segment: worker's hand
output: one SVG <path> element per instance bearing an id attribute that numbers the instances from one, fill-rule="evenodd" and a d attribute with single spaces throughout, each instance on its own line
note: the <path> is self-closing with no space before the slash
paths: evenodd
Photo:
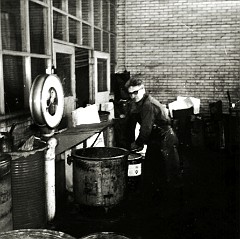
<path id="1" fill-rule="evenodd" d="M 132 144 L 131 142 L 131 151 L 134 152 L 141 151 L 143 148 L 143 146 L 140 146 L 135 143 L 137 142 L 133 142 Z"/>

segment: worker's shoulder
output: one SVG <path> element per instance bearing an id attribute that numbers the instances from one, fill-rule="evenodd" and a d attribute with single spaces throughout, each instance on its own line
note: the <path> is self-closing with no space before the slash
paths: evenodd
<path id="1" fill-rule="evenodd" d="M 159 101 L 154 97 L 150 95 L 148 95 L 146 99 L 146 103 L 148 101 L 150 103 L 158 106 L 160 107 L 163 105 L 159 102 L 161 101 Z"/>

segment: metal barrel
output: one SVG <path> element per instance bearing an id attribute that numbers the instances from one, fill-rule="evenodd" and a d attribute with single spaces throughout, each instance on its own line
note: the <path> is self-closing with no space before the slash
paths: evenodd
<path id="1" fill-rule="evenodd" d="M 101 206 L 106 208 L 110 208 L 118 205 L 125 197 L 126 190 L 127 184 L 127 157 L 128 151 L 124 149 L 115 147 L 93 147 L 91 148 L 87 148 L 79 149 L 72 153 L 73 163 L 73 185 L 74 197 L 76 202 L 82 205 L 91 206 Z"/>
<path id="2" fill-rule="evenodd" d="M 6 154 L 0 154 L 0 232 L 3 232 L 8 231 L 13 229 L 12 214 L 12 203 L 11 184 L 11 166 L 10 168 L 11 160 L 11 156 Z"/>
<path id="3" fill-rule="evenodd" d="M 47 143 L 40 141 L 36 141 L 36 145 L 35 145 L 33 150 L 27 151 L 23 151 L 11 152 L 12 160 L 11 166 L 12 178 L 12 184 L 13 218 L 13 229 L 32 229 L 45 228 L 47 222 L 46 209 L 45 179 L 45 150 L 47 147 Z"/>

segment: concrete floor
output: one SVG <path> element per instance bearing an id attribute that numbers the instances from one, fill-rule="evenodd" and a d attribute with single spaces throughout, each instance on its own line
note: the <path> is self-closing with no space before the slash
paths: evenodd
<path id="1" fill-rule="evenodd" d="M 92 233 L 105 231 L 117 233 L 133 239 L 149 239 L 153 238 L 166 239 L 194 239 L 235 239 L 240 238 L 239 209 L 239 166 L 238 161 L 239 157 L 235 154 L 231 154 L 223 150 L 192 147 L 187 148 L 181 147 L 180 151 L 183 162 L 183 187 L 174 193 L 168 195 L 168 197 L 161 197 L 160 191 L 158 197 L 152 198 L 150 203 L 145 200 L 145 195 L 139 190 L 131 189 L 128 194 L 127 199 L 124 203 L 106 213 L 103 209 L 83 208 L 69 201 L 57 211 L 57 216 L 51 227 L 56 230 L 64 232 L 76 238 L 80 238 Z"/>

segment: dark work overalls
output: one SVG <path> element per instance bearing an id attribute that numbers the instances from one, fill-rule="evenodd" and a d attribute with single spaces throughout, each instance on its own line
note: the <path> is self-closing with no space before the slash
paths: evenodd
<path id="1" fill-rule="evenodd" d="M 140 130 L 138 138 L 136 139 L 136 143 L 140 146 L 147 143 L 147 149 L 143 165 L 143 194 L 151 199 L 157 193 L 162 194 L 168 191 L 177 184 L 178 184 L 180 172 L 179 159 L 177 148 L 178 144 L 178 140 L 175 133 L 172 128 L 170 119 L 163 106 L 154 98 L 148 95 L 144 95 L 143 99 L 139 102 L 131 104 L 129 119 L 130 125 L 129 132 L 131 135 L 133 142 L 134 138 L 132 137 L 136 122 L 140 123 Z"/>

